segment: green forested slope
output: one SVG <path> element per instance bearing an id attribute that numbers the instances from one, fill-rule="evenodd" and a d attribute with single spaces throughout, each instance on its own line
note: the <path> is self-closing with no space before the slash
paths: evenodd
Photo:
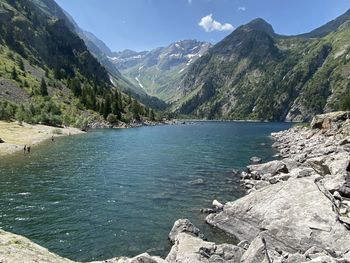
<path id="1" fill-rule="evenodd" d="M 98 116 L 97 111 L 106 118 L 112 112 L 116 117 L 127 121 L 140 115 L 148 115 L 149 110 L 113 87 L 110 81 L 110 76 L 106 70 L 88 50 L 84 42 L 72 29 L 66 21 L 49 12 L 50 8 L 44 9 L 50 1 L 29 0 L 0 0 L 0 114 L 0 118 L 15 118 L 31 122 L 38 122 L 55 125 L 65 124 L 70 125 L 80 124 L 88 116 Z"/>
<path id="2" fill-rule="evenodd" d="M 182 80 L 181 87 L 185 96 L 172 105 L 172 111 L 204 118 L 279 120 L 286 120 L 301 121 L 308 120 L 315 114 L 338 109 L 344 102 L 350 91 L 349 79 L 350 73 L 350 26 L 348 22 L 343 23 L 334 30 L 335 26 L 350 19 L 350 16 L 346 13 L 340 20 L 336 20 L 311 34 L 292 37 L 280 36 L 274 33 L 272 27 L 262 19 L 258 19 L 238 28 L 230 35 L 213 47 L 209 52 L 194 63 Z M 313 36 L 325 34 L 327 35 L 317 38 Z"/>

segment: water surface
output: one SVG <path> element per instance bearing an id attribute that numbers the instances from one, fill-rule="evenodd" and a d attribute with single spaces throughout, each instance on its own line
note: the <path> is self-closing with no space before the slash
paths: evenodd
<path id="1" fill-rule="evenodd" d="M 109 129 L 92 131 L 87 134 L 56 139 L 54 143 L 49 142 L 32 150 L 32 155 L 19 154 L 10 158 L 0 159 L 0 228 L 23 235 L 62 256 L 81 261 L 106 259 L 117 256 L 133 256 L 146 251 L 152 254 L 166 255 L 170 247 L 167 236 L 175 220 L 179 218 L 188 218 L 203 231 L 208 239 L 220 242 L 235 242 L 226 236 L 214 231 L 204 223 L 204 216 L 198 212 L 202 207 L 209 207 L 214 198 L 222 202 L 234 200 L 243 195 L 239 185 L 239 179 L 231 174 L 232 169 L 244 169 L 252 156 L 259 156 L 266 160 L 270 160 L 273 153 L 268 135 L 272 132 L 288 128 L 291 124 L 279 123 L 207 122 L 199 122 L 191 125 L 148 127 L 122 130 Z M 202 179 L 204 184 L 194 184 L 197 179 Z"/>

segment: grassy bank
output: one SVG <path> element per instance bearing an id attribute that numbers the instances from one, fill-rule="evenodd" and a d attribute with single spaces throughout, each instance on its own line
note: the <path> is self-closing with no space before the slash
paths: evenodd
<path id="1" fill-rule="evenodd" d="M 0 121 L 0 138 L 5 142 L 0 144 L 0 156 L 5 156 L 23 150 L 24 145 L 30 146 L 34 146 L 46 140 L 51 139 L 53 135 L 54 137 L 72 135 L 84 133 L 78 129 L 72 128 L 58 128 L 49 126 L 41 125 L 32 125 L 24 123 L 21 125 L 16 122 L 8 122 Z"/>

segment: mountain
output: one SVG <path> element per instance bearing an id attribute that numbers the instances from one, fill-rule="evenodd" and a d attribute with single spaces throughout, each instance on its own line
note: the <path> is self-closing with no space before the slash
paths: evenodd
<path id="1" fill-rule="evenodd" d="M 182 77 L 178 86 L 183 96 L 172 104 L 171 111 L 202 118 L 247 119 L 282 121 L 308 121 L 316 114 L 338 109 L 350 92 L 350 50 L 349 46 L 350 28 L 350 11 L 342 16 L 310 33 L 297 36 L 282 36 L 275 33 L 271 25 L 262 19 L 257 19 L 238 28 L 193 63 Z"/>
<path id="2" fill-rule="evenodd" d="M 66 12 L 56 5 L 56 7 L 51 6 L 50 9 L 55 11 L 56 14 L 67 22 L 67 24 L 71 24 L 73 29 L 85 43 L 88 49 L 107 70 L 110 75 L 111 81 L 117 88 L 129 94 L 133 97 L 145 104 L 153 108 L 161 110 L 166 108 L 166 103 L 159 99 L 155 97 L 150 96 L 142 89 L 140 89 L 138 85 L 135 85 L 122 75 L 110 60 L 109 57 L 114 55 L 106 44 L 92 33 L 84 30 L 79 27 L 75 22 L 73 18 Z M 40 0 L 43 1 L 51 1 L 49 0 Z"/>
<path id="3" fill-rule="evenodd" d="M 150 51 L 136 52 L 131 50 L 127 50 L 120 52 L 114 52 L 110 59 L 118 70 L 120 70 L 133 84 L 138 86 L 152 96 L 156 96 L 167 102 L 172 102 L 181 97 L 181 91 L 178 90 L 178 84 L 185 73 L 191 64 L 207 52 L 211 45 L 208 43 L 191 40 L 184 40 L 173 43 L 166 47 L 158 48 Z"/>
<path id="4" fill-rule="evenodd" d="M 0 118 L 10 119 L 15 118 L 29 122 L 57 125 L 75 125 L 85 117 L 96 116 L 98 111 L 105 119 L 112 112 L 118 119 L 129 120 L 134 116 L 147 115 L 149 110 L 117 89 L 118 85 L 112 85 L 110 73 L 101 65 L 97 59 L 88 49 L 85 43 L 75 31 L 75 27 L 65 15 L 61 8 L 52 0 L 0 0 Z M 117 75 L 112 77 L 119 80 Z"/>

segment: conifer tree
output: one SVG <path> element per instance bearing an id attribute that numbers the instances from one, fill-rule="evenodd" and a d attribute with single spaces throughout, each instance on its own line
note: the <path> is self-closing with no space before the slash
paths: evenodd
<path id="1" fill-rule="evenodd" d="M 47 84 L 46 83 L 44 78 L 42 78 L 40 88 L 40 94 L 43 96 L 48 96 Z"/>
<path id="2" fill-rule="evenodd" d="M 112 112 L 111 107 L 111 100 L 109 95 L 108 94 L 104 96 L 106 97 L 105 98 L 103 110 L 103 117 L 106 119 L 111 112 Z"/>
<path id="3" fill-rule="evenodd" d="M 13 67 L 11 74 L 11 78 L 14 80 L 18 80 L 18 75 L 17 71 L 15 67 Z"/>

